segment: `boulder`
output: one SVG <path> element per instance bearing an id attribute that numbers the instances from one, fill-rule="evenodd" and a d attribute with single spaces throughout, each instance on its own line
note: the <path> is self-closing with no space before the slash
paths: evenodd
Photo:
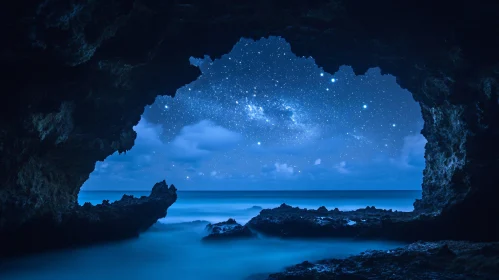
<path id="1" fill-rule="evenodd" d="M 239 238 L 248 238 L 255 237 L 255 234 L 247 227 L 241 225 L 231 218 L 224 222 L 217 223 L 213 224 L 208 224 L 205 229 L 210 233 L 202 239 L 203 241 L 224 240 Z"/>

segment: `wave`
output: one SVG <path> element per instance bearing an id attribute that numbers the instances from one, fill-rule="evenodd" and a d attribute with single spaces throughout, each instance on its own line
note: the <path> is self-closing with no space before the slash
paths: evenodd
<path id="1" fill-rule="evenodd" d="M 250 204 L 242 205 L 234 203 L 234 204 L 223 203 L 219 204 L 210 204 L 201 206 L 197 203 L 193 203 L 190 205 L 186 204 L 182 205 L 173 205 L 168 210 L 168 215 L 159 221 L 160 223 L 167 224 L 176 224 L 187 223 L 195 221 L 206 221 L 212 223 L 216 223 L 225 221 L 230 218 L 234 218 L 239 223 L 243 224 L 247 222 L 252 218 L 258 215 L 259 213 L 264 207 L 258 205 Z"/>
<path id="2" fill-rule="evenodd" d="M 183 222 L 174 223 L 170 223 L 164 222 L 164 219 L 161 219 L 148 230 L 151 231 L 173 231 L 191 229 L 203 229 L 211 222 L 204 220 L 198 220 Z"/>

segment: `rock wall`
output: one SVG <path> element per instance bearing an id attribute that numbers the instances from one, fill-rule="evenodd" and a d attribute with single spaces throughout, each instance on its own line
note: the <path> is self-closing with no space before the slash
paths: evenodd
<path id="1" fill-rule="evenodd" d="M 1 29 L 3 36 L 0 59 L 5 70 L 0 111 L 0 230 L 14 227 L 47 214 L 57 221 L 65 213 L 74 211 L 80 187 L 92 171 L 95 163 L 116 151 L 125 152 L 132 147 L 136 135 L 132 128 L 139 120 L 145 105 L 152 103 L 158 94 L 174 95 L 176 89 L 196 79 L 199 74 L 198 69 L 189 65 L 188 57 L 209 55 L 215 58 L 227 53 L 241 37 L 258 38 L 271 35 L 282 36 L 291 43 L 293 51 L 299 56 L 312 56 L 327 72 L 334 73 L 340 65 L 350 64 L 359 75 L 371 67 L 380 67 L 383 72 L 396 76 L 399 84 L 413 93 L 415 100 L 420 102 L 425 123 L 422 133 L 427 139 L 422 199 L 415 202 L 416 211 L 434 214 L 442 212 L 451 220 L 460 215 L 470 220 L 479 215 L 496 226 L 481 229 L 483 234 L 499 238 L 495 218 L 499 208 L 493 199 L 498 197 L 499 137 L 499 95 L 498 91 L 499 69 L 499 10 L 495 1 L 481 1 L 480 5 L 457 5 L 455 1 L 337 0 L 300 1 L 296 0 L 215 1 L 191 0 L 111 0 L 107 1 L 81 0 L 73 1 L 45 0 L 1 3 Z"/>
<path id="2" fill-rule="evenodd" d="M 64 211 L 55 219 L 50 215 L 37 215 L 37 219 L 30 219 L 15 227 L 4 228 L 0 233 L 0 258 L 20 255 L 68 247 L 74 247 L 102 242 L 119 240 L 136 237 L 154 224 L 157 220 L 166 216 L 167 210 L 177 199 L 176 189 L 172 184 L 169 188 L 165 181 L 154 184 L 150 195 L 136 198 L 130 195 L 124 195 L 121 199 L 111 203 L 107 199 L 97 206 L 86 203 L 82 206 L 74 206 L 71 211 Z"/>

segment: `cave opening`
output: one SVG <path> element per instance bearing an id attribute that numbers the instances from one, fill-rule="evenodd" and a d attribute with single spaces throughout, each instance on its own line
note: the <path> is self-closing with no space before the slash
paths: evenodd
<path id="1" fill-rule="evenodd" d="M 168 213 L 167 221 L 183 201 L 181 189 L 178 203 L 176 189 L 163 181 L 155 184 L 149 197 L 134 198 L 127 196 L 112 204 L 106 202 L 95 206 L 77 203 L 81 186 L 85 183 L 80 200 L 95 177 L 121 166 L 101 161 L 115 152 L 129 152 L 119 160 L 126 162 L 136 153 L 140 154 L 140 140 L 168 144 L 168 138 L 158 135 L 172 126 L 162 126 L 156 113 L 161 109 L 168 118 L 185 95 L 179 92 L 177 98 L 161 97 L 163 104 L 151 104 L 158 95 L 173 95 L 178 88 L 195 80 L 210 59 L 193 59 L 194 68 L 187 63 L 189 56 L 199 57 L 206 54 L 216 59 L 227 52 L 241 36 L 254 39 L 275 35 L 285 37 L 296 55 L 310 57 L 324 70 L 313 75 L 314 82 L 322 78 L 330 90 L 347 80 L 338 71 L 341 65 L 351 65 L 354 73 L 368 80 L 373 71 L 395 75 L 398 85 L 408 91 L 419 104 L 423 122 L 421 145 L 426 141 L 421 196 L 414 204 L 414 212 L 386 211 L 369 207 L 356 211 L 338 211 L 323 207 L 312 210 L 292 208 L 286 205 L 266 211 L 253 204 L 242 210 L 260 212 L 240 233 L 247 234 L 246 228 L 281 238 L 274 243 L 241 243 L 257 253 L 260 263 L 239 262 L 240 272 L 277 271 L 285 265 L 265 255 L 276 244 L 288 263 L 300 263 L 304 258 L 315 259 L 304 248 L 311 248 L 310 243 L 288 243 L 290 236 L 324 236 L 349 237 L 361 235 L 367 239 L 413 242 L 424 240 L 394 252 L 381 245 L 379 254 L 355 256 L 340 264 L 335 261 L 314 265 L 323 276 L 333 270 L 355 272 L 371 278 L 381 275 L 394 275 L 401 278 L 460 278 L 463 271 L 471 272 L 470 278 L 497 278 L 497 269 L 483 269 L 482 263 L 496 263 L 497 244 L 484 242 L 499 240 L 498 206 L 499 156 L 499 82 L 497 1 L 484 1 L 478 5 L 457 5 L 451 1 L 402 2 L 398 1 L 249 1 L 241 4 L 231 1 L 130 1 L 109 3 L 90 1 L 66 5 L 50 1 L 14 4 L 13 13 L 5 13 L 4 38 L 1 60 L 7 72 L 4 81 L 5 92 L 11 92 L 1 106 L 0 154 L 2 158 L 0 172 L 0 256 L 9 256 L 131 238 L 143 233 L 139 240 L 130 240 L 120 249 L 111 244 L 77 253 L 92 252 L 85 259 L 95 262 L 71 267 L 63 262 L 74 260 L 74 252 L 42 257 L 56 268 L 43 265 L 48 279 L 73 277 L 81 274 L 82 279 L 101 277 L 105 274 L 151 275 L 150 265 L 165 256 L 174 261 L 167 266 L 162 261 L 158 267 L 161 278 L 172 268 L 184 269 L 179 279 L 198 279 L 215 261 L 229 267 L 248 251 L 243 250 L 210 252 L 190 248 L 204 237 L 178 230 L 190 226 L 203 230 L 207 222 L 197 221 L 173 225 L 156 222 Z M 218 120 L 198 119 L 178 126 L 170 141 L 180 152 L 176 157 L 188 155 L 190 163 L 181 162 L 181 171 L 168 173 L 173 166 L 170 159 L 162 177 L 174 182 L 177 173 L 183 185 L 195 190 L 198 177 L 209 177 L 214 180 L 227 179 L 229 173 L 218 165 L 203 169 L 204 162 L 192 165 L 197 157 L 208 157 L 220 149 L 237 148 L 251 126 L 273 110 L 259 104 L 262 92 L 240 103 L 223 103 L 223 110 L 241 104 L 248 128 L 238 131 L 223 121 L 233 120 L 235 109 Z M 288 188 L 309 167 L 316 183 L 326 167 L 340 175 L 356 175 L 354 159 L 334 160 L 306 151 L 306 162 L 292 163 L 292 158 L 276 158 L 249 167 L 245 179 L 256 173 L 276 181 L 282 174 Z M 320 114 L 320 108 L 302 116 L 298 106 L 290 104 L 273 108 L 292 131 L 302 131 L 305 143 L 316 143 L 307 138 L 314 134 L 307 116 Z M 127 177 L 142 169 L 157 168 L 147 163 L 154 157 L 145 151 L 133 167 L 116 177 L 124 188 Z M 247 140 L 254 152 L 267 151 L 277 140 L 258 136 Z M 375 122 L 377 108 L 365 100 L 351 102 L 358 112 Z M 377 158 L 382 163 L 413 165 L 421 162 L 408 160 L 414 153 Z M 208 137 L 196 142 L 203 125 L 215 130 L 208 135 L 231 136 L 233 142 L 223 144 Z M 374 136 L 344 130 L 344 139 L 359 143 Z M 170 252 L 190 252 L 199 259 L 192 261 L 174 262 L 178 255 Z M 347 252 L 352 249 L 319 242 L 327 252 Z M 309 93 L 296 105 L 318 102 L 323 98 Z M 355 158 L 372 154 L 352 143 Z M 208 210 L 206 194 L 198 200 L 200 209 Z M 306 275 L 311 267 L 307 262 L 295 267 Z M 290 132 L 276 131 L 270 127 L 263 131 L 286 137 Z M 241 151 L 232 155 L 242 162 L 250 160 Z M 462 262 L 463 251 L 467 260 L 478 256 L 486 261 Z M 40 262 L 35 257 L 33 262 L 18 268 L 39 267 Z M 436 265 L 421 269 L 421 258 Z M 26 272 L 34 278 L 44 277 L 34 269 Z M 148 172 L 141 182 L 152 180 L 155 172 Z M 402 128 L 401 123 L 389 122 L 392 130 Z M 341 185 L 340 176 L 326 181 Z M 108 260 L 115 261 L 108 269 L 102 266 Z M 387 178 L 391 176 L 378 170 L 375 174 Z M 163 240 L 158 233 L 174 234 Z M 406 256 L 414 256 L 418 259 L 411 264 Z M 353 129 L 362 123 L 352 123 L 346 128 Z M 191 269 L 190 263 L 196 263 L 200 271 Z M 182 148 L 196 148 L 190 155 Z M 190 96 L 199 94 L 193 85 Z M 220 275 L 214 279 L 237 279 Z M 387 265 L 379 258 L 398 265 Z M 225 225 L 236 227 L 229 219 Z M 184 138 L 186 132 L 196 132 Z"/>
<path id="2" fill-rule="evenodd" d="M 114 254 L 139 260 L 130 265 L 132 269 L 145 266 L 141 259 L 147 259 L 146 251 L 156 254 L 156 250 L 182 252 L 176 261 L 160 257 L 169 274 L 180 279 L 196 279 L 198 273 L 189 267 L 188 263 L 197 263 L 197 268 L 209 279 L 215 279 L 224 273 L 238 279 L 249 274 L 275 270 L 299 261 L 305 256 L 312 260 L 329 257 L 332 250 L 353 253 L 369 249 L 388 249 L 403 243 L 388 241 L 363 241 L 313 240 L 276 241 L 271 239 L 243 240 L 229 246 L 205 247 L 198 243 L 205 236 L 207 223 L 223 223 L 231 217 L 244 226 L 263 209 L 278 207 L 282 203 L 309 209 L 336 208 L 346 211 L 373 206 L 385 209 L 412 211 L 415 199 L 420 198 L 426 139 L 420 133 L 423 123 L 419 105 L 408 91 L 399 88 L 393 76 L 381 74 L 380 69 L 372 68 L 362 75 L 356 75 L 350 66 L 343 66 L 334 74 L 327 73 L 310 58 L 294 56 L 287 41 L 279 37 L 257 40 L 241 39 L 231 52 L 214 61 L 209 57 L 191 58 L 190 63 L 201 69 L 201 76 L 195 81 L 179 89 L 174 96 L 158 96 L 153 104 L 147 106 L 139 122 L 134 128 L 137 135 L 134 146 L 124 154 L 116 153 L 99 162 L 79 193 L 79 203 L 99 204 L 104 199 L 111 201 L 121 199 L 123 194 L 148 195 L 151 184 L 164 179 L 178 187 L 178 199 L 168 210 L 167 216 L 161 219 L 135 243 L 136 255 L 131 256 L 125 245 L 105 245 L 96 249 L 102 257 Z M 161 275 L 164 269 L 153 266 L 150 273 Z M 93 267 L 99 260 L 86 261 L 81 267 Z M 347 228 L 363 221 L 346 219 Z M 209 260 L 215 252 L 221 254 L 216 264 Z M 220 259 L 229 268 L 220 268 Z M 112 269 L 116 264 L 106 261 Z M 85 255 L 80 251 L 74 251 L 78 255 Z M 173 238 L 175 245 L 168 244 Z"/>
<path id="3" fill-rule="evenodd" d="M 409 211 L 413 209 L 412 203 L 420 196 L 426 139 L 420 134 L 423 124 L 419 105 L 408 91 L 399 88 L 393 76 L 381 74 L 378 68 L 369 69 L 364 75 L 356 75 L 350 66 L 343 66 L 335 74 L 329 74 L 315 64 L 314 59 L 294 55 L 288 42 L 279 36 L 259 40 L 241 39 L 229 53 L 214 61 L 209 57 L 190 59 L 191 64 L 200 68 L 202 74 L 197 80 L 179 89 L 174 97 L 158 96 L 154 104 L 147 106 L 141 120 L 134 128 L 137 133 L 136 145 L 125 154 L 115 153 L 102 162 L 97 162 L 94 170 L 80 192 L 80 203 L 90 200 L 95 204 L 101 201 L 92 198 L 91 191 L 99 190 L 110 191 L 108 200 L 120 199 L 122 194 L 148 190 L 154 183 L 165 178 L 179 187 L 180 204 L 183 191 L 375 191 L 384 199 L 376 201 L 370 198 L 351 197 L 350 204 L 339 209 L 349 210 L 369 205 L 389 209 Z M 388 191 L 406 191 L 399 205 L 386 204 L 392 195 Z M 285 201 L 276 198 L 274 203 L 265 206 L 274 207 Z M 332 201 L 322 203 L 330 207 L 336 207 Z M 175 204 L 169 213 L 175 213 Z M 310 207 L 323 205 L 304 204 Z"/>

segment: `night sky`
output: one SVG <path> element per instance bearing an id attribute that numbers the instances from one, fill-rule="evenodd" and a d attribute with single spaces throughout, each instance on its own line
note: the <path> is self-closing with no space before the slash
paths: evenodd
<path id="1" fill-rule="evenodd" d="M 230 53 L 213 62 L 210 58 L 191 58 L 191 63 L 201 69 L 202 77 L 177 91 L 175 98 L 160 95 L 153 105 L 147 107 L 140 123 L 135 127 L 138 137 L 132 150 L 122 155 L 115 154 L 96 164 L 96 168 L 84 186 L 86 190 L 101 189 L 148 190 L 155 182 L 164 179 L 181 190 L 259 190 L 378 189 L 420 189 L 424 164 L 424 146 L 426 141 L 420 133 L 423 123 L 419 106 L 412 98 L 411 94 L 397 85 L 393 76 L 380 74 L 379 69 L 372 69 L 362 76 L 355 76 L 350 67 L 345 66 L 333 74 L 323 72 L 311 58 L 298 58 L 291 52 L 289 44 L 279 37 L 256 41 L 242 39 Z"/>

